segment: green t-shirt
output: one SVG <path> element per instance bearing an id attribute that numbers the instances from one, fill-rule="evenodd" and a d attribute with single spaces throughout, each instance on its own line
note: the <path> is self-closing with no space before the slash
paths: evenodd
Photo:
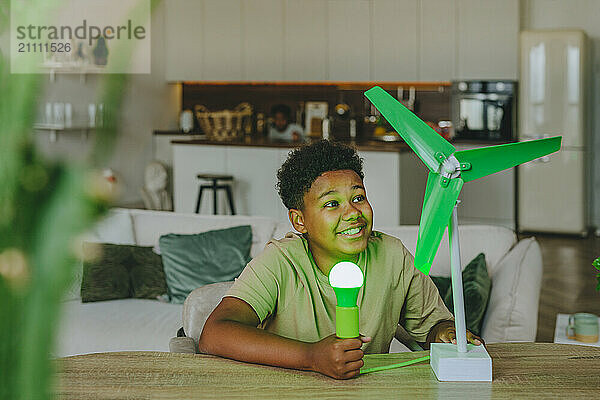
<path id="1" fill-rule="evenodd" d="M 262 253 L 251 261 L 236 280 L 227 295 L 243 300 L 253 308 L 261 321 L 258 327 L 281 336 L 307 342 L 315 342 L 335 333 L 335 315 L 336 297 L 326 275 L 316 266 L 305 238 L 295 233 L 289 233 L 282 240 L 270 240 Z M 425 342 L 429 331 L 439 320 L 454 320 L 453 316 L 445 306 L 433 281 L 413 267 L 413 258 L 399 239 L 379 232 L 373 232 L 364 251 L 359 256 L 358 265 L 364 273 L 365 280 L 358 297 L 359 317 L 359 330 L 362 335 L 372 337 L 372 341 L 363 346 L 364 353 L 387 353 L 399 322 L 418 342 Z"/>

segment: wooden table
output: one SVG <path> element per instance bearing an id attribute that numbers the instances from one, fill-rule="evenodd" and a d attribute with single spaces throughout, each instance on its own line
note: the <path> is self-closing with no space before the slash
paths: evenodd
<path id="1" fill-rule="evenodd" d="M 514 343 L 510 344 L 491 344 L 486 347 L 493 360 L 493 383 L 438 382 L 428 363 L 362 375 L 352 380 L 336 381 L 320 374 L 244 363 L 211 356 L 154 352 L 129 352 L 92 354 L 69 357 L 57 360 L 58 378 L 56 391 L 60 398 L 89 399 L 110 399 L 123 398 L 150 399 L 221 398 L 273 399 L 292 398 L 312 399 L 321 398 L 359 398 L 380 399 L 416 398 L 509 399 L 529 397 L 536 398 L 600 398 L 600 348 L 573 345 L 542 343 Z M 366 355 L 365 362 L 368 367 L 399 362 L 427 355 L 428 351 L 379 355 Z"/>

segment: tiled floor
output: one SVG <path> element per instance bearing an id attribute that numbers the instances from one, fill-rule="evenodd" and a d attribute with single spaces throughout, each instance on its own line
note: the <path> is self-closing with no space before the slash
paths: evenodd
<path id="1" fill-rule="evenodd" d="M 595 276 L 596 272 L 591 262 L 600 255 L 600 238 L 593 236 L 584 239 L 575 237 L 535 234 L 537 239 L 541 246 L 544 266 L 538 317 L 538 326 L 536 342 L 553 342 L 556 314 L 561 313 L 588 312 L 600 315 L 600 293 L 595 290 L 597 283 Z M 530 235 L 522 235 L 526 237 Z"/>

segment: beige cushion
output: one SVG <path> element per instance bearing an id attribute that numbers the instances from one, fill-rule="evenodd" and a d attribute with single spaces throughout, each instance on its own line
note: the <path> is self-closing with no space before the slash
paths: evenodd
<path id="1" fill-rule="evenodd" d="M 132 221 L 129 210 L 120 208 L 112 208 L 108 214 L 95 224 L 93 228 L 88 231 L 84 236 L 84 240 L 90 242 L 106 243 L 117 244 L 136 245 Z"/>
<path id="2" fill-rule="evenodd" d="M 170 233 L 183 234 L 189 234 L 200 233 L 212 230 L 228 228 L 243 225 L 250 225 L 252 229 L 252 243 L 250 254 L 253 258 L 262 251 L 267 242 L 271 239 L 275 225 L 275 221 L 266 217 L 234 216 L 219 215 L 213 216 L 154 211 L 132 210 L 133 225 L 137 244 L 143 246 L 157 246 L 160 236 Z"/>
<path id="3" fill-rule="evenodd" d="M 488 307 L 483 321 L 482 336 L 486 343 L 524 341 L 535 341 L 537 326 L 537 320 L 539 297 L 541 287 L 542 269 L 541 251 L 537 242 L 534 238 L 528 238 L 521 241 L 495 266 L 491 269 L 492 285 Z"/>
<path id="4" fill-rule="evenodd" d="M 193 338 L 194 342 L 197 344 L 204 325 L 207 319 L 214 309 L 220 302 L 223 297 L 232 285 L 233 281 L 222 282 L 206 285 L 196 289 L 190 293 L 184 303 L 183 314 L 183 326 L 186 336 Z"/>

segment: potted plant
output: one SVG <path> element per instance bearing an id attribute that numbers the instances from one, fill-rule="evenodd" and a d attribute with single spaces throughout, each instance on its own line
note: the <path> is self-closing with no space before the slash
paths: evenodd
<path id="1" fill-rule="evenodd" d="M 114 147 L 123 88 L 126 84 L 126 74 L 112 74 L 104 76 L 99 91 L 100 101 L 106 105 L 105 124 L 96 130 L 96 139 L 89 159 L 82 163 L 49 160 L 42 156 L 34 144 L 33 135 L 34 112 L 43 75 L 11 73 L 9 53 L 0 51 L 0 183 L 0 295 L 0 399 L 52 399 L 54 363 L 50 360 L 61 310 L 61 300 L 74 275 L 74 270 L 77 260 L 77 237 L 88 228 L 107 211 L 113 198 L 113 187 L 94 166 L 106 165 Z M 34 22 L 39 22 L 39 15 L 46 15 L 62 1 L 34 0 L 25 3 L 0 0 L 0 36 L 9 25 L 9 16 L 22 11 Z"/>

